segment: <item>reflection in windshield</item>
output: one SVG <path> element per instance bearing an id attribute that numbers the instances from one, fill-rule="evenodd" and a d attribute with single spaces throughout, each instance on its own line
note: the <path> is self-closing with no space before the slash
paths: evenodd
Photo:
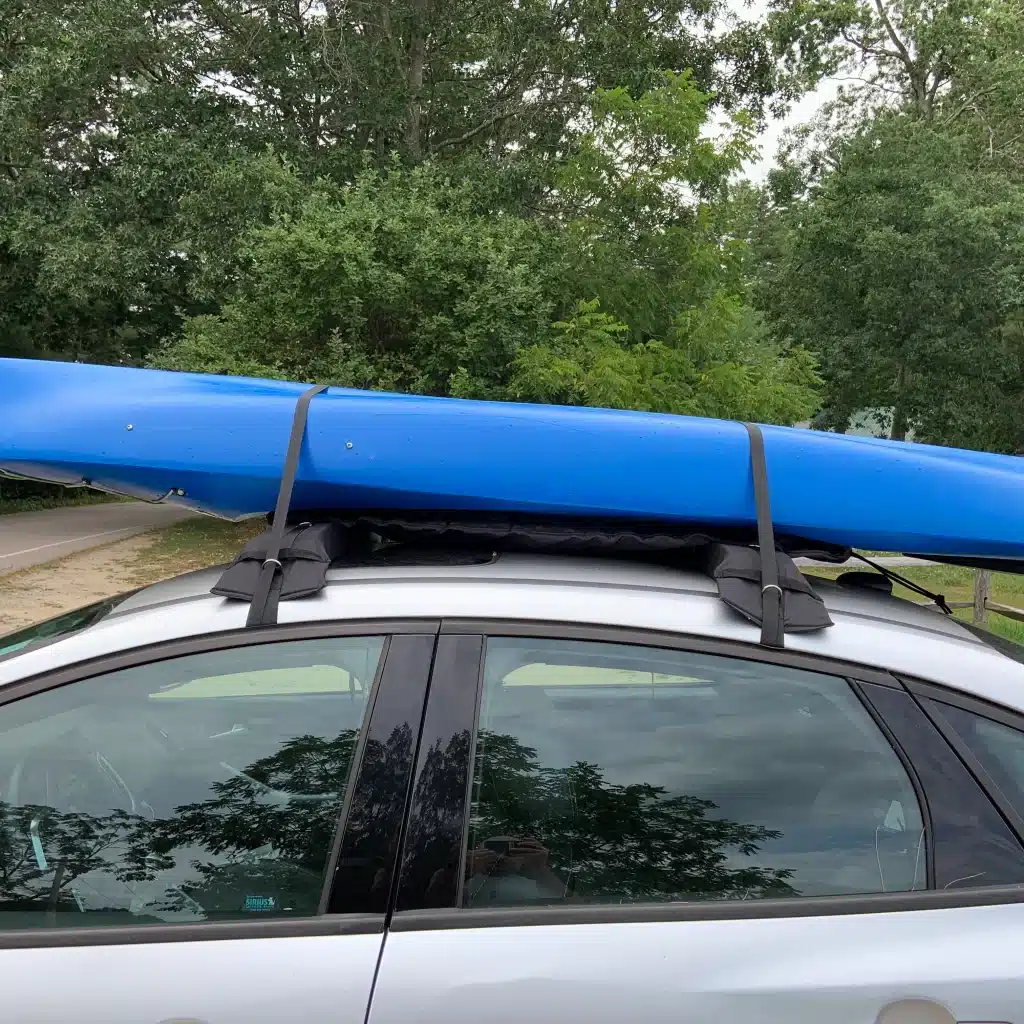
<path id="1" fill-rule="evenodd" d="M 507 735 L 486 733 L 479 738 L 480 797 L 474 804 L 464 897 L 466 905 L 508 900 L 518 893 L 524 899 L 564 899 L 582 892 L 589 901 L 633 902 L 705 898 L 740 898 L 796 895 L 789 883 L 793 870 L 759 866 L 754 859 L 745 865 L 731 865 L 727 853 L 733 851 L 752 859 L 766 841 L 782 837 L 781 831 L 714 817 L 715 803 L 690 795 L 670 795 L 664 787 L 644 783 L 610 784 L 599 766 L 582 762 L 560 769 L 543 768 L 536 760 L 536 751 Z"/>
<path id="2" fill-rule="evenodd" d="M 57 640 L 82 630 L 96 623 L 137 592 L 133 591 L 98 603 L 84 607 L 16 632 L 0 636 L 0 660 L 29 648 Z"/>

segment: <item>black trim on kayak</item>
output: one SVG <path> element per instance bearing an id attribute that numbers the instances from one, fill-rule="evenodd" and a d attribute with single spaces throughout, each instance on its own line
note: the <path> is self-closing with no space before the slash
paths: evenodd
<path id="1" fill-rule="evenodd" d="M 905 556 L 938 563 L 960 566 L 970 568 L 1024 575 L 1024 559 L 1016 559 L 976 556 L 953 556 L 904 552 Z"/>

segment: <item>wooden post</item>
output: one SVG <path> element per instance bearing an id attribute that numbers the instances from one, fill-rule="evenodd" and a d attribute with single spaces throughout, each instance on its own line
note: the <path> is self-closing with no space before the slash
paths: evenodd
<path id="1" fill-rule="evenodd" d="M 991 576 L 991 570 L 976 570 L 974 580 L 973 622 L 977 625 L 983 625 L 986 615 L 986 606 L 990 590 Z"/>

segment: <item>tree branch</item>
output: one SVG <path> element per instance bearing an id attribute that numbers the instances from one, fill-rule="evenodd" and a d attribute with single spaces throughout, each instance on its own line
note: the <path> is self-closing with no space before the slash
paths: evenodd
<path id="1" fill-rule="evenodd" d="M 941 72 L 935 71 L 934 80 L 927 94 L 927 101 L 930 108 L 934 103 L 935 97 L 940 86 L 946 80 Z"/>
<path id="2" fill-rule="evenodd" d="M 967 109 L 975 105 L 980 98 L 993 92 L 1000 88 L 1002 83 L 998 83 L 980 90 L 966 99 L 949 115 L 943 120 L 942 125 L 948 125 L 958 118 Z"/>
<path id="3" fill-rule="evenodd" d="M 433 152 L 463 144 L 495 125 L 521 114 L 528 115 L 556 104 L 561 100 L 562 96 L 556 96 L 524 106 L 518 105 L 496 114 L 459 136 L 446 139 L 429 148 Z"/>
<path id="4" fill-rule="evenodd" d="M 871 45 L 848 35 L 845 28 L 840 30 L 840 35 L 846 42 L 855 47 L 863 53 L 872 56 L 884 56 L 893 58 L 898 60 L 901 59 L 900 54 L 896 51 L 883 47 Z"/>
<path id="5" fill-rule="evenodd" d="M 890 39 L 897 49 L 901 58 L 909 70 L 915 68 L 915 63 L 906 46 L 896 32 L 886 12 L 883 4 L 883 0 L 874 0 L 876 9 Z"/>
<path id="6" fill-rule="evenodd" d="M 498 113 L 459 136 L 446 139 L 431 147 L 431 152 L 437 152 L 443 149 L 463 144 L 495 125 L 515 115 L 520 110 L 517 108 Z"/>

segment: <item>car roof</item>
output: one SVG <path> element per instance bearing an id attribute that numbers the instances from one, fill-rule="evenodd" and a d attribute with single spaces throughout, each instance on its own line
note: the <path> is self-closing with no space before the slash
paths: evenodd
<path id="1" fill-rule="evenodd" d="M 644 631 L 669 632 L 734 641 L 756 652 L 759 630 L 719 601 L 715 581 L 697 572 L 617 558 L 517 554 L 432 556 L 426 564 L 382 564 L 331 567 L 326 586 L 317 596 L 279 604 L 280 624 L 337 620 L 506 620 L 618 627 L 635 632 L 642 643 Z M 1024 710 L 1024 665 L 994 650 L 955 620 L 936 611 L 871 589 L 847 587 L 816 576 L 812 582 L 836 623 L 831 628 L 810 633 L 787 633 L 786 650 L 865 665 L 943 683 Z M 135 592 L 93 626 L 53 643 L 0 662 L 0 684 L 116 651 L 158 642 L 244 628 L 248 605 L 214 596 L 209 592 L 224 570 L 219 567 L 186 574 Z"/>

